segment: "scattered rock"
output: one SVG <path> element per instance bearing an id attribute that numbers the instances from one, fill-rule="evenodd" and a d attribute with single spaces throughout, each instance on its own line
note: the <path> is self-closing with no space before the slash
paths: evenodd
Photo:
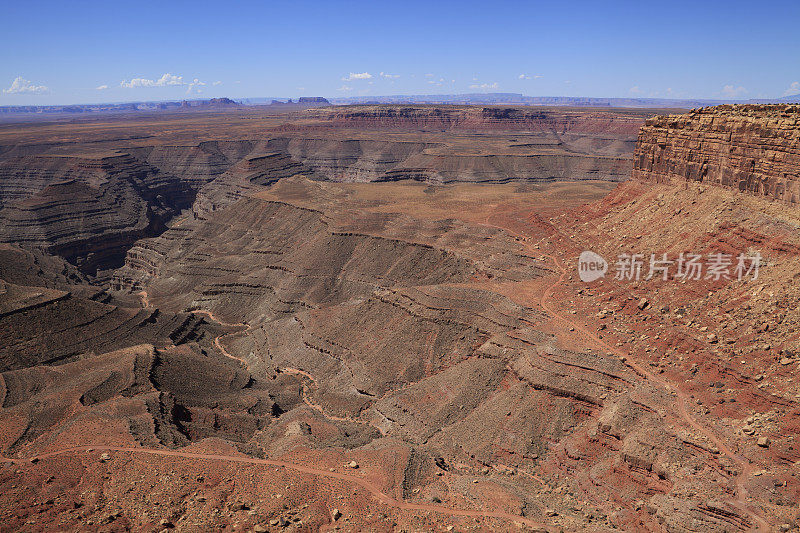
<path id="1" fill-rule="evenodd" d="M 311 428 L 309 424 L 305 422 L 301 421 L 294 421 L 289 423 L 285 432 L 285 436 L 292 436 L 311 435 Z"/>
<path id="2" fill-rule="evenodd" d="M 757 446 L 765 448 L 769 447 L 770 443 L 770 439 L 765 436 L 763 436 L 758 438 L 757 442 Z"/>

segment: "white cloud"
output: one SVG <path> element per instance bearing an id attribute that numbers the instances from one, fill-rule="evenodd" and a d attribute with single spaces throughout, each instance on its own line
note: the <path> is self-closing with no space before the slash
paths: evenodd
<path id="1" fill-rule="evenodd" d="M 301 92 L 303 92 L 307 89 L 304 87 L 297 87 L 297 90 Z"/>
<path id="2" fill-rule="evenodd" d="M 173 85 L 182 85 L 184 84 L 182 76 L 177 76 L 167 73 L 166 73 L 155 83 L 158 85 L 166 85 L 164 86 Z"/>
<path id="3" fill-rule="evenodd" d="M 525 74 L 519 74 L 518 79 L 522 80 L 539 79 L 543 77 L 542 75 L 533 75 L 533 76 Z"/>
<path id="4" fill-rule="evenodd" d="M 222 84 L 224 82 L 217 80 L 219 81 L 215 81 L 211 84 L 214 86 L 218 86 Z"/>
<path id="5" fill-rule="evenodd" d="M 123 80 L 120 85 L 121 87 L 128 88 L 153 87 L 176 86 L 186 85 L 182 76 L 173 75 L 169 73 L 165 73 L 157 80 L 141 78 L 133 78 L 129 81 Z"/>
<path id="6" fill-rule="evenodd" d="M 631 87 L 628 92 L 633 95 L 638 95 L 642 93 L 642 92 L 641 88 L 637 85 L 632 87 Z"/>
<path id="7" fill-rule="evenodd" d="M 3 90 L 3 93 L 10 94 L 28 93 L 35 94 L 40 94 L 49 92 L 49 87 L 42 85 L 36 85 L 20 76 L 14 80 L 9 88 Z"/>
<path id="8" fill-rule="evenodd" d="M 783 96 L 787 96 L 794 95 L 800 93 L 800 81 L 795 81 L 790 84 L 789 88 L 785 91 L 784 90 Z"/>
<path id="9" fill-rule="evenodd" d="M 201 93 L 203 92 L 199 89 L 195 89 L 197 87 L 206 85 L 206 83 L 199 80 L 198 78 L 194 78 L 192 82 L 190 82 L 188 88 L 186 92 L 186 94 L 190 94 L 191 93 L 194 88 L 199 95 Z"/>
<path id="10" fill-rule="evenodd" d="M 722 90 L 722 95 L 729 98 L 736 98 L 740 97 L 744 95 L 748 92 L 745 88 L 741 86 L 737 87 L 731 84 L 724 86 Z"/>
<path id="11" fill-rule="evenodd" d="M 356 73 L 350 72 L 348 77 L 342 79 L 342 81 L 348 81 L 348 82 L 356 80 L 360 80 L 369 79 L 373 77 L 370 73 L 366 72 L 360 73 Z"/>
<path id="12" fill-rule="evenodd" d="M 352 90 L 352 88 L 348 86 L 344 85 L 341 86 L 341 87 L 336 90 L 343 92 L 348 92 Z"/>
<path id="13" fill-rule="evenodd" d="M 494 83 L 473 84 L 469 86 L 469 88 L 474 89 L 497 89 L 498 87 L 498 83 L 496 82 L 492 82 Z"/>
<path id="14" fill-rule="evenodd" d="M 109 86 L 104 84 L 97 87 L 96 86 L 96 90 L 102 91 L 100 90 L 105 90 L 109 89 Z"/>
<path id="15" fill-rule="evenodd" d="M 384 78 L 393 79 L 399 78 L 401 76 L 399 75 L 386 73 L 384 72 L 380 72 L 380 76 Z"/>

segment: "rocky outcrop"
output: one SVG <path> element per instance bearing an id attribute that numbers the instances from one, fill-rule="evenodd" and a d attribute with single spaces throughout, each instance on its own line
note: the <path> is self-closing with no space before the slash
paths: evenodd
<path id="1" fill-rule="evenodd" d="M 226 97 L 214 98 L 207 100 L 191 101 L 185 100 L 181 102 L 181 108 L 208 109 L 219 108 L 236 107 L 240 106 L 240 104 Z"/>
<path id="2" fill-rule="evenodd" d="M 330 102 L 326 98 L 322 97 L 301 97 L 297 100 L 299 104 L 305 104 L 326 105 L 330 105 Z"/>
<path id="3" fill-rule="evenodd" d="M 727 105 L 715 107 L 696 109 L 687 114 L 662 116 L 649 119 L 641 130 L 634 154 L 633 177 L 641 180 L 665 183 L 687 181 L 704 182 L 794 204 L 800 203 L 800 105 Z"/>

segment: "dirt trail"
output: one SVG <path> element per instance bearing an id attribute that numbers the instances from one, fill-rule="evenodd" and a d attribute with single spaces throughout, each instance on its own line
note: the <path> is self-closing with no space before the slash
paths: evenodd
<path id="1" fill-rule="evenodd" d="M 367 421 L 349 417 L 343 417 L 327 414 L 321 405 L 313 403 L 309 398 L 304 383 L 302 398 L 305 404 L 321 414 L 327 419 L 335 421 L 356 423 L 362 425 L 367 425 L 376 429 L 381 435 L 385 435 L 385 432 L 379 427 Z M 288 367 L 284 367 L 279 371 L 289 374 L 301 375 L 316 384 L 317 382 L 313 376 L 307 372 L 296 368 Z"/>
<path id="2" fill-rule="evenodd" d="M 558 280 L 547 288 L 542 295 L 539 303 L 543 310 L 557 320 L 561 321 L 588 339 L 596 346 L 624 360 L 624 364 L 649 382 L 657 384 L 676 396 L 679 401 L 676 402 L 679 418 L 704 436 L 717 447 L 719 451 L 739 467 L 739 474 L 733 478 L 736 483 L 736 499 L 728 501 L 734 506 L 738 508 L 753 519 L 758 526 L 757 531 L 771 531 L 769 524 L 747 501 L 748 492 L 744 483 L 753 470 L 751 463 L 732 451 L 712 430 L 704 426 L 691 415 L 686 407 L 688 396 L 676 386 L 652 373 L 632 360 L 631 354 L 602 340 L 599 336 L 566 314 L 561 313 L 550 300 L 554 291 L 563 284 L 568 272 L 556 255 L 545 253 L 528 243 L 528 237 L 509 228 L 490 223 L 491 214 L 485 218 L 485 225 L 501 229 L 521 239 L 522 243 L 531 254 L 543 256 L 551 260 L 560 274 Z M 560 235 L 559 231 L 553 226 L 553 233 Z"/>
<path id="3" fill-rule="evenodd" d="M 190 313 L 199 314 L 203 314 L 207 316 L 212 320 L 226 327 L 238 327 L 243 329 L 239 331 L 225 333 L 215 337 L 214 342 L 215 347 L 224 355 L 229 358 L 237 361 L 241 363 L 246 367 L 248 366 L 246 361 L 243 359 L 233 355 L 224 348 L 220 342 L 223 337 L 234 335 L 250 331 L 251 327 L 248 323 L 230 323 L 222 321 L 215 317 L 211 311 L 205 310 L 194 310 Z"/>
<path id="4" fill-rule="evenodd" d="M 489 511 L 451 508 L 438 505 L 407 502 L 390 496 L 381 490 L 377 485 L 361 476 L 329 471 L 280 460 L 264 459 L 241 456 L 187 452 L 175 450 L 96 445 L 88 445 L 62 449 L 34 456 L 26 459 L 0 458 L 0 462 L 22 464 L 71 453 L 102 451 L 184 458 L 189 459 L 211 460 L 281 467 L 312 475 L 354 483 L 371 493 L 380 503 L 403 510 L 430 512 L 453 516 L 503 519 L 526 525 L 533 528 L 549 530 L 546 526 L 522 516 L 499 511 Z"/>
<path id="5" fill-rule="evenodd" d="M 221 343 L 221 339 L 226 336 L 244 333 L 252 329 L 251 325 L 246 323 L 230 323 L 221 320 L 208 310 L 200 309 L 189 311 L 192 313 L 205 315 L 215 322 L 226 327 L 233 327 L 244 328 L 239 331 L 225 333 L 215 337 L 214 342 L 215 347 L 224 355 L 229 358 L 241 363 L 246 367 L 248 366 L 247 362 L 243 359 L 234 355 L 227 351 Z M 304 403 L 330 420 L 344 422 L 350 422 L 373 427 L 379 431 L 381 435 L 385 435 L 384 431 L 376 425 L 366 421 L 348 417 L 340 417 L 326 413 L 321 405 L 313 403 L 305 392 L 305 387 L 302 396 Z M 290 374 L 302 375 L 316 384 L 317 380 L 312 375 L 305 371 L 295 368 L 287 367 L 280 370 L 283 372 Z M 141 290 L 139 294 L 145 307 L 151 307 L 146 290 Z"/>
<path id="6" fill-rule="evenodd" d="M 246 323 L 230 323 L 219 320 L 211 311 L 205 310 L 192 310 L 191 313 L 196 314 L 203 314 L 207 316 L 212 320 L 225 327 L 233 327 L 244 328 L 239 331 L 225 333 L 217 336 L 214 340 L 215 347 L 224 355 L 229 358 L 241 363 L 247 368 L 247 363 L 244 359 L 234 356 L 223 347 L 220 341 L 223 337 L 242 333 L 250 330 L 251 326 Z M 146 308 L 152 307 L 146 290 L 142 290 L 138 294 L 142 301 L 143 306 Z"/>

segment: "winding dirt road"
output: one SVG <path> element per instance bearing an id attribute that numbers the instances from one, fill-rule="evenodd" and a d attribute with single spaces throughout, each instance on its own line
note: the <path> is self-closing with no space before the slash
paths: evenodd
<path id="1" fill-rule="evenodd" d="M 233 355 L 224 348 L 220 342 L 223 337 L 243 333 L 250 330 L 251 326 L 246 323 L 230 323 L 222 321 L 215 317 L 211 311 L 205 310 L 194 310 L 190 313 L 199 314 L 203 314 L 207 316 L 212 320 L 225 327 L 238 327 L 243 329 L 239 331 L 230 332 L 219 335 L 214 339 L 214 345 L 222 354 L 229 358 L 237 361 L 247 367 L 247 362 L 243 359 Z"/>
<path id="2" fill-rule="evenodd" d="M 386 435 L 383 429 L 370 422 L 349 417 L 343 417 L 327 414 L 321 405 L 313 403 L 309 398 L 304 383 L 302 398 L 305 404 L 316 411 L 329 420 L 354 423 L 362 425 L 367 425 L 376 429 L 381 435 Z M 299 375 L 304 377 L 316 384 L 317 382 L 315 378 L 309 373 L 300 369 L 289 367 L 284 367 L 279 371 L 289 374 Z"/>
<path id="3" fill-rule="evenodd" d="M 230 323 L 219 320 L 210 310 L 193 310 L 189 313 L 198 314 L 202 314 L 207 316 L 212 320 L 225 327 L 231 327 L 244 328 L 239 331 L 225 333 L 217 336 L 214 340 L 215 347 L 224 355 L 229 358 L 241 363 L 246 367 L 247 363 L 244 359 L 234 356 L 223 347 L 220 341 L 223 337 L 242 333 L 250 330 L 251 326 L 246 323 Z M 146 308 L 152 307 L 146 290 L 142 290 L 138 294 L 142 301 L 143 306 Z"/>
<path id="4" fill-rule="evenodd" d="M 23 464 L 70 453 L 87 453 L 100 451 L 183 458 L 197 460 L 209 460 L 248 464 L 282 467 L 302 473 L 330 479 L 335 479 L 355 484 L 366 490 L 380 503 L 403 510 L 429 512 L 452 516 L 503 519 L 523 524 L 536 529 L 548 529 L 544 525 L 524 517 L 500 511 L 493 511 L 451 508 L 438 505 L 406 502 L 390 496 L 369 480 L 357 475 L 340 473 L 306 466 L 281 460 L 263 459 L 241 456 L 196 453 L 173 450 L 97 445 L 88 445 L 62 449 L 34 456 L 26 459 L 0 457 L 0 462 Z"/>

